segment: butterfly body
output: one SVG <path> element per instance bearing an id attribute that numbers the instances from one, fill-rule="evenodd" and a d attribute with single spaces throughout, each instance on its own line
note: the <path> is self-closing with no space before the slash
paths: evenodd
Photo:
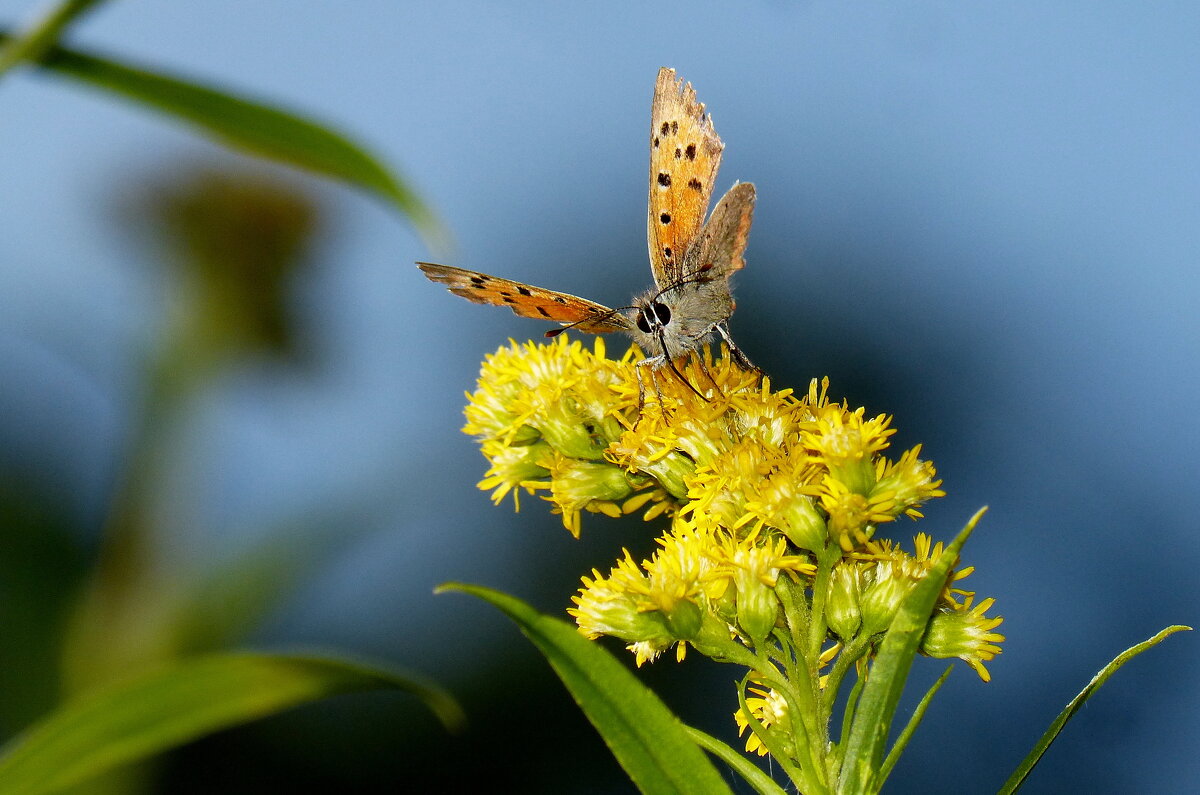
<path id="1" fill-rule="evenodd" d="M 558 322 L 564 327 L 547 333 L 549 337 L 569 328 L 591 333 L 625 332 L 648 357 L 639 364 L 655 369 L 665 366 L 675 369 L 674 360 L 697 349 L 715 333 L 725 340 L 740 365 L 753 367 L 733 344 L 726 324 L 734 309 L 730 278 L 742 268 L 755 199 L 754 185 L 739 182 L 722 197 L 706 221 L 706 213 L 724 146 L 691 86 L 676 78 L 674 70 L 664 68 L 659 71 L 652 107 L 648 227 L 648 245 L 655 286 L 627 307 L 613 309 L 577 296 L 464 269 L 428 263 L 417 263 L 429 279 L 447 285 L 449 291 L 476 303 L 507 306 L 517 315 Z"/>

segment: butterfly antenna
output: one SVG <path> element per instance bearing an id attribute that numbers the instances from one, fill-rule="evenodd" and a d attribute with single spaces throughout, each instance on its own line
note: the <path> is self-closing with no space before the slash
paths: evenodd
<path id="1" fill-rule="evenodd" d="M 714 277 L 705 274 L 711 269 L 713 265 L 706 265 L 697 270 L 696 275 L 680 279 L 660 289 L 651 300 L 656 301 L 669 291 L 675 290 L 691 284 L 700 284 L 713 281 Z"/>
<path id="2" fill-rule="evenodd" d="M 628 309 L 637 309 L 633 306 L 626 306 L 608 310 L 608 311 L 602 314 L 582 319 L 549 331 L 545 332 L 545 337 L 550 338 L 556 337 L 560 334 L 578 326 L 582 324 L 606 320 Z"/>

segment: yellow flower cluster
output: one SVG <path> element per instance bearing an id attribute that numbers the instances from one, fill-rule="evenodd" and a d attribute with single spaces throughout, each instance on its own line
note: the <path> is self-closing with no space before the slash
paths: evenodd
<path id="1" fill-rule="evenodd" d="M 627 642 L 641 664 L 677 643 L 680 657 L 687 643 L 713 657 L 726 657 L 731 636 L 748 648 L 760 647 L 791 622 L 796 592 L 821 608 L 831 639 L 845 644 L 884 632 L 902 599 L 941 551 L 918 535 L 916 556 L 874 538 L 878 526 L 904 516 L 919 518 L 922 503 L 944 494 L 932 463 L 919 459 L 919 445 L 892 459 L 883 456 L 893 432 L 890 418 L 829 400 L 827 382 L 812 381 L 806 394 L 772 390 L 769 380 L 707 353 L 689 357 L 676 372 L 636 367 L 636 348 L 618 360 L 607 359 L 600 338 L 592 351 L 561 336 L 550 344 L 512 344 L 487 357 L 466 411 L 465 431 L 478 437 L 490 466 L 481 485 L 497 503 L 510 493 L 542 493 L 574 535 L 580 534 L 582 513 L 669 515 L 673 523 L 653 557 L 638 564 L 628 553 L 606 576 L 595 570 L 584 582 L 571 613 L 586 636 L 612 635 Z M 984 662 L 995 657 L 1001 636 L 991 632 L 1002 619 L 985 617 L 991 599 L 972 607 L 973 595 L 947 587 L 924 653 L 964 659 L 986 680 Z M 815 573 L 826 566 L 817 595 Z"/>

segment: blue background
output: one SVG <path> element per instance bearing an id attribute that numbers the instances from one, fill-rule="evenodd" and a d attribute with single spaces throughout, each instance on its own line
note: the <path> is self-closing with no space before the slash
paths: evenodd
<path id="1" fill-rule="evenodd" d="M 895 417 L 898 448 L 923 442 L 950 493 L 898 537 L 922 529 L 947 539 L 980 504 L 992 508 L 965 552 L 980 596 L 995 596 L 1008 640 L 985 686 L 963 667 L 952 676 L 894 775 L 890 792 L 993 792 L 1065 702 L 1114 654 L 1168 624 L 1197 622 L 1200 339 L 1200 5 L 1193 3 L 972 3 L 406 4 L 214 1 L 110 3 L 72 30 L 71 44 L 194 77 L 301 110 L 352 134 L 404 174 L 454 230 L 456 252 L 430 253 L 404 223 L 370 197 L 286 171 L 279 178 L 312 194 L 326 215 L 315 261 L 292 294 L 320 364 L 309 372 L 249 364 L 209 385 L 177 442 L 178 458 L 163 477 L 162 533 L 177 565 L 206 567 L 271 532 L 295 546 L 322 545 L 321 561 L 252 635 L 251 646 L 314 645 L 375 655 L 436 676 L 464 696 L 474 724 L 466 738 L 448 738 L 417 706 L 353 697 L 213 738 L 174 756 L 162 786 L 175 792 L 264 787 L 300 777 L 317 787 L 387 788 L 424 776 L 520 791 L 623 791 L 629 788 L 534 652 L 499 615 L 465 597 L 430 593 L 443 580 L 479 581 L 561 611 L 583 572 L 612 564 L 623 543 L 647 552 L 658 529 L 588 516 L 578 543 L 532 498 L 517 516 L 473 488 L 485 465 L 461 427 L 461 392 L 472 387 L 480 359 L 506 340 L 540 337 L 539 324 L 466 304 L 426 282 L 411 261 L 430 257 L 618 304 L 649 284 L 644 235 L 649 100 L 657 67 L 668 64 L 696 86 L 727 146 L 718 191 L 739 180 L 757 183 L 758 207 L 732 328 L 743 349 L 782 386 L 829 374 L 833 394 Z M 91 556 L 136 409 L 139 365 L 167 316 L 164 285 L 146 277 L 153 255 L 117 225 L 110 205 L 139 182 L 201 161 L 261 170 L 165 119 L 49 76 L 22 71 L 0 82 L 0 453 L 6 478 L 49 506 Z M 1184 634 L 1125 667 L 1077 717 L 1032 777 L 1026 792 L 1192 792 L 1200 781 L 1196 638 Z M 663 660 L 645 674 L 685 717 L 718 732 L 731 721 L 733 669 Z M 26 18 L 30 3 L 0 0 L 0 24 Z M 930 682 L 942 666 L 922 660 L 916 682 Z"/>

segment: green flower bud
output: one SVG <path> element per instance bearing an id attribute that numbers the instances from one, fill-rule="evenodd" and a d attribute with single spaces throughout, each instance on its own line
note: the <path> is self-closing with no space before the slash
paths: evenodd
<path id="1" fill-rule="evenodd" d="M 779 602 L 773 590 L 751 576 L 740 576 L 737 585 L 737 609 L 738 625 L 757 643 L 761 643 L 775 626 L 779 609 Z"/>
<path id="2" fill-rule="evenodd" d="M 836 566 L 831 575 L 826 606 L 826 621 L 830 629 L 844 641 L 848 641 L 855 637 L 862 623 L 862 615 L 860 611 L 860 602 L 862 590 L 862 575 L 860 564 L 853 561 L 844 561 Z"/>
<path id="3" fill-rule="evenodd" d="M 700 606 L 690 599 L 684 599 L 676 602 L 672 608 L 665 615 L 667 625 L 678 640 L 690 640 L 700 632 L 703 623 L 704 613 Z"/>

